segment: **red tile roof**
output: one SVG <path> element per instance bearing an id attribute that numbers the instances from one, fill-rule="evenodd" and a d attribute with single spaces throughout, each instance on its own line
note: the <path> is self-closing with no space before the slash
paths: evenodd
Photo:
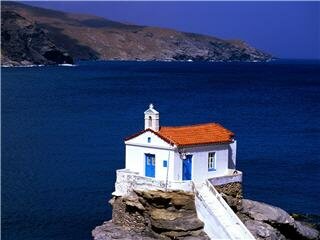
<path id="1" fill-rule="evenodd" d="M 206 124 L 201 124 L 188 126 L 174 127 L 161 127 L 158 133 L 150 129 L 147 129 L 134 135 L 127 138 L 126 140 L 131 139 L 147 131 L 151 131 L 152 132 L 161 138 L 165 141 L 173 145 L 174 144 L 178 146 L 199 145 L 211 144 L 228 143 L 233 141 L 234 134 L 230 131 L 219 124 L 215 123 L 208 123 Z"/>

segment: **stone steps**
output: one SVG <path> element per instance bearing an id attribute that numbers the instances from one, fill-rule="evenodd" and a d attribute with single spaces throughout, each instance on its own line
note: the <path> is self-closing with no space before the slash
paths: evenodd
<path id="1" fill-rule="evenodd" d="M 205 226 L 204 230 L 208 230 L 207 234 L 213 239 L 230 239 L 234 240 L 243 239 L 247 240 L 251 239 L 255 239 L 249 231 L 243 224 L 241 221 L 223 199 L 220 194 L 209 188 L 209 186 L 205 184 L 200 184 L 202 185 L 195 186 L 196 192 L 196 196 L 199 201 L 197 206 L 202 205 L 201 212 L 203 216 L 198 217 L 204 222 Z M 204 211 L 207 211 L 207 213 L 203 214 Z"/>

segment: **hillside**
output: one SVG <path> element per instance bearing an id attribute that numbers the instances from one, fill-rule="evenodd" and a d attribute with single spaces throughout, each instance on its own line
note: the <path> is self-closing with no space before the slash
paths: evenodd
<path id="1" fill-rule="evenodd" d="M 1 20 L 1 64 L 6 65 L 23 65 L 40 64 L 73 63 L 72 57 L 65 51 L 57 47 L 48 37 L 44 30 L 42 29 L 34 23 L 29 21 L 25 18 L 13 11 L 2 11 Z"/>
<path id="2" fill-rule="evenodd" d="M 34 7 L 14 2 L 1 2 L 2 8 L 2 46 L 2 64 L 23 65 L 25 60 L 30 63 L 44 64 L 70 62 L 69 56 L 76 60 L 174 60 L 225 61 L 264 61 L 270 59 L 271 55 L 262 52 L 248 45 L 242 41 L 229 41 L 205 35 L 181 32 L 169 29 L 125 24 L 90 15 L 74 14 Z M 54 55 L 53 59 L 49 59 L 45 56 L 49 48 L 59 56 Z M 38 50 L 28 44 L 35 41 L 42 47 Z M 31 59 L 34 54 L 38 56 L 35 60 Z M 21 56 L 21 50 L 24 54 L 25 58 Z M 60 56 L 68 56 L 67 60 Z M 11 16 L 9 22 L 7 16 Z M 34 34 L 33 31 L 42 34 Z"/>

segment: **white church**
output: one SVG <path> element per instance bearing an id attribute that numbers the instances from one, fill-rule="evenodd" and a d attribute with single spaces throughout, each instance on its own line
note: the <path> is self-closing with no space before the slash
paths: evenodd
<path id="1" fill-rule="evenodd" d="M 125 164 L 125 168 L 142 176 L 153 178 L 157 180 L 172 181 L 186 181 L 191 180 L 194 182 L 203 182 L 207 179 L 216 177 L 229 175 L 235 171 L 236 163 L 236 141 L 232 132 L 219 124 L 215 123 L 210 123 L 186 126 L 172 127 L 160 126 L 159 112 L 155 110 L 151 103 L 149 107 L 144 113 L 144 130 L 133 135 L 125 139 L 126 153 Z"/>
<path id="2" fill-rule="evenodd" d="M 210 239 L 227 239 L 236 240 L 241 239 L 254 240 L 254 237 L 229 206 L 215 187 L 235 182 L 242 183 L 242 171 L 235 171 L 236 163 L 236 142 L 231 131 L 216 123 L 210 123 L 186 126 L 172 127 L 160 126 L 158 112 L 151 103 L 149 107 L 144 113 L 144 130 L 137 133 L 125 139 L 126 156 L 125 161 L 125 169 L 118 169 L 113 195 L 129 197 L 135 194 L 135 190 L 146 191 L 151 190 L 170 191 L 181 190 L 179 191 L 193 192 L 195 197 L 195 205 L 198 218 L 204 223 L 204 230 Z"/>

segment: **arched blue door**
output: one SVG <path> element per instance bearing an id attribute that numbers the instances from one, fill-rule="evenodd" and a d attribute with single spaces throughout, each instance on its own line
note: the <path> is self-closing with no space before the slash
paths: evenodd
<path id="1" fill-rule="evenodd" d="M 150 177 L 155 177 L 155 155 L 151 154 L 145 154 L 145 176 Z"/>
<path id="2" fill-rule="evenodd" d="M 186 159 L 183 160 L 182 179 L 185 180 L 191 180 L 192 174 L 191 176 L 192 170 L 192 155 L 188 155 L 187 154 Z"/>

